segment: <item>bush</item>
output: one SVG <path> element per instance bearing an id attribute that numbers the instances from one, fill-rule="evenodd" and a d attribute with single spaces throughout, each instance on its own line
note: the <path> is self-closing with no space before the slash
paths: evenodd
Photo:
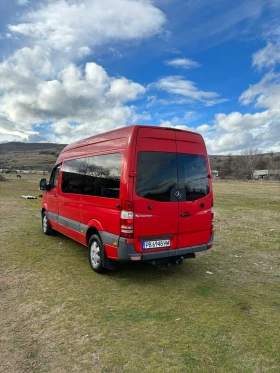
<path id="1" fill-rule="evenodd" d="M 8 180 L 2 175 L 0 175 L 0 182 L 7 182 Z"/>
<path id="2" fill-rule="evenodd" d="M 46 150 L 42 150 L 44 151 L 40 151 L 39 154 L 52 155 L 56 155 L 57 154 L 56 151 Z"/>

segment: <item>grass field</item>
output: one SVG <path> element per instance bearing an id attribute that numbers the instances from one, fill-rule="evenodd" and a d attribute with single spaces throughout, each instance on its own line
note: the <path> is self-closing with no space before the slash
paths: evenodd
<path id="1" fill-rule="evenodd" d="M 0 371 L 9 373 L 28 372 L 79 372 L 129 372 L 260 373 L 280 373 L 280 183 L 222 182 L 214 184 L 215 198 L 215 246 L 207 252 L 199 254 L 196 259 L 186 260 L 183 265 L 169 269 L 165 267 L 154 267 L 147 264 L 123 265 L 119 271 L 103 275 L 96 275 L 88 265 L 86 248 L 61 235 L 48 237 L 41 234 L 40 200 L 26 200 L 19 197 L 23 194 L 32 194 L 38 196 L 38 175 L 25 175 L 19 181 L 11 174 L 10 181 L 0 183 L 0 351 Z"/>

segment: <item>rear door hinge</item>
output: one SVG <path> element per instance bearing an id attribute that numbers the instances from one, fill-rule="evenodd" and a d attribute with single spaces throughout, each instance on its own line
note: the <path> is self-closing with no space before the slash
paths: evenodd
<path id="1" fill-rule="evenodd" d="M 132 171 L 130 172 L 129 173 L 129 177 L 136 177 L 136 172 Z"/>

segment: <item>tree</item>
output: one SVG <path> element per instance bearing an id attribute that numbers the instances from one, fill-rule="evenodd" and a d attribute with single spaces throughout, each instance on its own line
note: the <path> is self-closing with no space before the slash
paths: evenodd
<path id="1" fill-rule="evenodd" d="M 240 162 L 242 166 L 244 169 L 244 173 L 246 174 L 247 178 L 253 178 L 253 174 L 259 163 L 261 158 L 261 154 L 258 148 L 249 148 L 242 151 L 241 154 Z"/>
<path id="2" fill-rule="evenodd" d="M 232 169 L 233 163 L 233 157 L 231 153 L 227 154 L 229 155 L 223 157 L 223 161 L 218 170 L 218 167 L 217 170 L 219 171 L 219 175 L 221 178 L 225 178 L 230 177 L 233 175 L 233 167 Z"/>

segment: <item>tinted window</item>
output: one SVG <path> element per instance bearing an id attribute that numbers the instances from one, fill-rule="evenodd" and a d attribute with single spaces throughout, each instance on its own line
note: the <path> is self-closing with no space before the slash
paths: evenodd
<path id="1" fill-rule="evenodd" d="M 138 196 L 152 200 L 164 202 L 171 202 L 171 190 L 177 185 L 177 162 L 175 153 L 157 152 L 140 152 L 138 155 L 137 171 L 136 186 L 136 192 Z"/>
<path id="2" fill-rule="evenodd" d="M 109 198 L 119 198 L 120 186 L 121 154 L 107 154 L 109 155 L 104 155 L 89 157 L 87 160 L 87 165 L 85 187 L 84 194 L 88 195 L 104 197 Z"/>
<path id="3" fill-rule="evenodd" d="M 86 167 L 86 158 L 78 159 L 73 160 L 65 161 L 63 165 L 62 184 L 62 192 L 67 193 L 79 194 L 83 194 L 84 190 L 85 183 Z"/>
<path id="4" fill-rule="evenodd" d="M 67 193 L 82 194 L 110 198 L 119 198 L 120 184 L 121 154 L 113 154 L 96 156 L 67 161 L 65 161 L 63 167 L 62 188 L 62 192 Z"/>
<path id="5" fill-rule="evenodd" d="M 195 200 L 203 197 L 209 194 L 210 190 L 209 183 L 207 165 L 206 159 L 204 156 L 189 154 L 178 154 L 178 169 L 179 187 L 185 189 L 186 196 L 186 200 L 189 201 Z"/>

